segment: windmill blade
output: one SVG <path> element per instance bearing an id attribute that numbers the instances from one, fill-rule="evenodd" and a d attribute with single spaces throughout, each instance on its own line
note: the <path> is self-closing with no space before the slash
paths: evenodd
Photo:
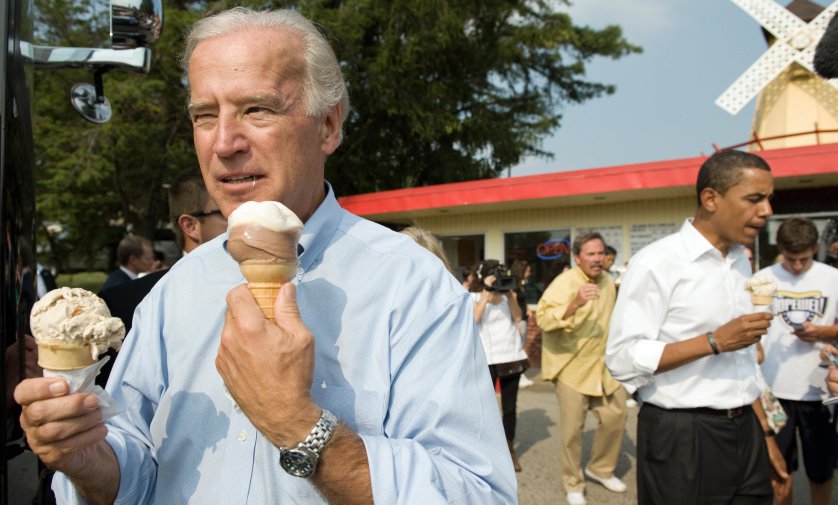
<path id="1" fill-rule="evenodd" d="M 807 26 L 805 22 L 785 8 L 777 3 L 773 0 L 732 0 L 732 3 L 738 6 L 755 19 L 768 31 L 780 41 L 788 40 Z"/>
<path id="2" fill-rule="evenodd" d="M 733 115 L 735 115 L 769 83 L 793 61 L 798 52 L 783 41 L 778 40 L 758 59 L 730 86 L 716 99 L 716 105 Z"/>

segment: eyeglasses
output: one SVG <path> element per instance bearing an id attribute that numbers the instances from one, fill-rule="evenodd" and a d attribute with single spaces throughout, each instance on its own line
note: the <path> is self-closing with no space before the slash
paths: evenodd
<path id="1" fill-rule="evenodd" d="M 221 210 L 219 209 L 214 209 L 212 210 L 204 211 L 189 213 L 187 214 L 189 215 L 196 218 L 205 217 L 217 214 L 221 216 Z"/>

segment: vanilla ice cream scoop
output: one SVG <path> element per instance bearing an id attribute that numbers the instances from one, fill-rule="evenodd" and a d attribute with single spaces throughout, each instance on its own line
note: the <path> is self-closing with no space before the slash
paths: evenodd
<path id="1" fill-rule="evenodd" d="M 766 306 L 771 305 L 774 294 L 776 291 L 776 285 L 773 279 L 765 275 L 758 275 L 747 280 L 745 284 L 745 290 L 750 294 L 753 305 L 758 306 Z"/>
<path id="2" fill-rule="evenodd" d="M 297 245 L 303 229 L 303 223 L 291 210 L 278 202 L 270 201 L 266 202 L 245 202 L 228 216 L 228 239 L 227 250 L 238 263 L 249 260 L 264 261 L 297 261 Z"/>
<path id="3" fill-rule="evenodd" d="M 265 202 L 245 202 L 228 216 L 228 236 L 227 249 L 231 256 L 239 263 L 243 274 L 248 281 L 248 286 L 267 319 L 273 320 L 273 305 L 281 286 L 292 279 L 298 266 L 297 245 L 303 230 L 303 223 L 292 211 L 278 202 L 269 201 Z"/>
<path id="4" fill-rule="evenodd" d="M 119 318 L 112 317 L 105 302 L 93 293 L 83 289 L 62 287 L 49 292 L 33 306 L 30 317 L 30 324 L 33 335 L 39 348 L 39 364 L 44 368 L 59 370 L 67 370 L 92 364 L 110 347 L 119 350 L 125 335 L 124 325 Z"/>

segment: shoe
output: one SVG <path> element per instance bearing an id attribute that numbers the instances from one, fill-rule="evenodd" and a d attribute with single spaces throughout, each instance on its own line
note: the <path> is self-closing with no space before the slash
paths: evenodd
<path id="1" fill-rule="evenodd" d="M 592 473 L 586 468 L 584 471 L 585 475 L 590 479 L 602 485 L 610 491 L 617 493 L 622 493 L 627 490 L 627 486 L 619 479 L 613 475 L 607 478 L 600 477 Z"/>
<path id="2" fill-rule="evenodd" d="M 629 398 L 631 399 L 626 400 L 626 407 L 629 408 L 634 408 L 638 406 L 638 404 L 636 401 L 636 400 Z"/>
<path id="3" fill-rule="evenodd" d="M 519 382 L 519 389 L 523 389 L 529 387 L 533 385 L 533 381 L 529 379 L 526 375 L 522 374 L 520 377 Z"/>
<path id="4" fill-rule="evenodd" d="M 518 459 L 516 453 L 514 449 L 514 441 L 507 440 L 508 446 L 511 458 L 515 472 L 521 472 L 522 468 Z"/>
<path id="5" fill-rule="evenodd" d="M 582 492 L 567 492 L 567 501 L 569 505 L 587 505 L 587 502 Z"/>

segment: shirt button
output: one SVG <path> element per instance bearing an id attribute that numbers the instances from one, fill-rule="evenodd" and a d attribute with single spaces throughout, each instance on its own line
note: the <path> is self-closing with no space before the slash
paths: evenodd
<path id="1" fill-rule="evenodd" d="M 298 267 L 296 271 L 296 272 L 298 275 L 302 275 L 304 272 L 303 268 L 302 267 Z"/>
<path id="2" fill-rule="evenodd" d="M 239 433 L 238 437 L 238 441 L 242 443 L 244 443 L 247 439 L 247 434 L 245 430 L 243 430 Z"/>

